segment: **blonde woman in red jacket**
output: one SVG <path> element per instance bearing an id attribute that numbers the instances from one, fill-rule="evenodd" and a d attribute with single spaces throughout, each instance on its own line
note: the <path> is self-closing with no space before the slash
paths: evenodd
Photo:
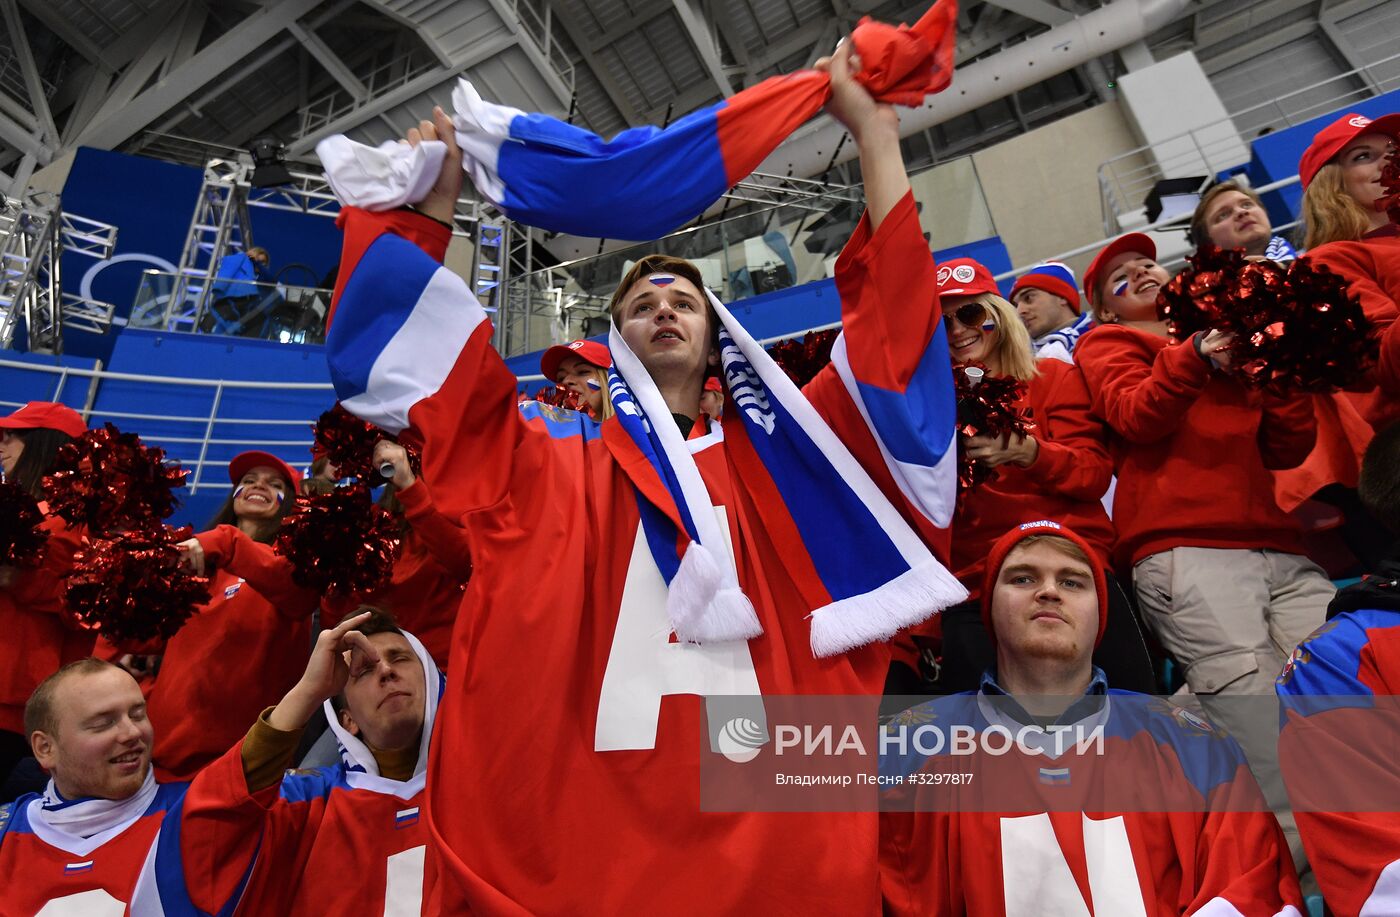
<path id="1" fill-rule="evenodd" d="M 133 653 L 159 655 L 158 665 L 142 679 L 150 718 L 157 738 L 152 757 L 158 780 L 186 780 L 232 747 L 265 708 L 275 703 L 295 684 L 305 667 L 311 644 L 311 616 L 320 600 L 318 594 L 294 585 L 289 562 L 273 553 L 271 545 L 296 494 L 301 476 L 283 461 L 265 452 L 247 452 L 229 462 L 230 481 L 236 486 L 208 530 L 181 544 L 191 568 L 210 578 L 209 598 L 165 645 L 102 647 L 98 654 L 110 659 Z"/>
<path id="2" fill-rule="evenodd" d="M 1349 113 L 1319 132 L 1301 158 L 1298 175 L 1304 188 L 1303 215 L 1306 228 L 1306 259 L 1324 265 L 1351 281 L 1350 291 L 1358 297 L 1382 347 L 1372 386 L 1360 391 L 1347 393 L 1362 416 L 1376 431 L 1400 419 L 1400 305 L 1400 229 L 1377 204 L 1384 192 L 1379 180 L 1386 156 L 1395 149 L 1400 132 L 1400 113 L 1373 120 Z"/>
<path id="3" fill-rule="evenodd" d="M 1120 565 L 1132 565 L 1134 587 L 1146 624 L 1184 669 L 1187 684 L 1217 721 L 1239 740 L 1274 811 L 1288 809 L 1277 765 L 1277 716 L 1244 703 L 1218 700 L 1231 695 L 1272 695 L 1274 681 L 1295 646 L 1321 624 L 1334 588 L 1317 566 L 1303 556 L 1299 525 L 1275 502 L 1272 472 L 1302 463 L 1314 445 L 1316 427 L 1311 401 L 1304 397 L 1280 399 L 1253 392 L 1219 370 L 1227 366 L 1229 336 L 1212 330 L 1172 344 L 1156 309 L 1157 292 L 1169 280 L 1150 237 L 1135 232 L 1106 245 L 1086 270 L 1083 282 L 1100 325 L 1083 336 L 1076 351 L 1077 364 L 1088 385 L 1094 410 L 1112 428 L 1118 480 L 1113 509 Z M 1297 861 L 1302 851 L 1289 815 L 1284 825 Z"/>
<path id="4" fill-rule="evenodd" d="M 95 635 L 79 627 L 63 607 L 63 576 L 71 569 L 73 557 L 82 542 L 82 527 L 70 528 L 61 518 L 48 515 L 41 482 L 49 471 L 59 448 L 88 429 L 80 414 L 65 405 L 49 402 L 30 402 L 0 421 L 0 468 L 6 481 L 15 484 L 38 500 L 46 517 L 40 527 L 50 532 L 40 566 L 30 568 L 0 567 L 0 627 L 6 635 L 4 656 L 0 658 L 0 785 L 17 762 L 31 754 L 23 725 L 23 706 L 37 685 L 64 664 L 90 655 Z"/>
<path id="5" fill-rule="evenodd" d="M 997 472 L 993 478 L 961 494 L 952 526 L 951 568 L 970 593 L 970 600 L 942 614 L 943 658 L 940 683 L 948 691 L 975 690 L 984 671 L 994 665 L 996 656 L 981 620 L 979 598 L 989 549 L 1005 532 L 1028 520 L 1049 519 L 1079 531 L 1106 567 L 1112 556 L 1116 533 L 1101 501 L 1113 473 L 1103 424 L 1092 412 L 1082 378 L 1070 363 L 1055 359 L 1036 360 L 1028 333 L 1012 305 L 1001 296 L 989 269 L 972 259 L 959 258 L 938 266 L 939 297 L 953 363 L 982 363 L 989 375 L 1015 378 L 1028 386 L 1020 407 L 1030 408 L 1036 427 L 1023 438 L 963 437 L 965 454 Z M 1154 691 L 1150 662 L 1125 591 L 1109 574 L 1110 628 L 1096 657 L 1113 687 L 1145 692 Z"/>

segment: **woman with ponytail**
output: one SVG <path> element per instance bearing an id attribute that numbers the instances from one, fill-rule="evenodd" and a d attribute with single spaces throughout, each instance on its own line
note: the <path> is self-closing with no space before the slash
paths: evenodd
<path id="1" fill-rule="evenodd" d="M 15 485 L 37 501 L 45 517 L 40 527 L 50 533 L 38 567 L 0 567 L 0 627 L 6 635 L 0 660 L 0 785 L 17 762 L 30 754 L 23 724 L 23 707 L 37 685 L 63 665 L 91 654 L 94 634 L 81 628 L 65 611 L 63 577 L 71 568 L 74 555 L 82 543 L 83 529 L 68 526 L 61 518 L 48 514 L 42 484 L 61 447 L 86 432 L 86 425 L 79 413 L 59 403 L 31 402 L 0 420 L 0 468 L 6 482 Z"/>
<path id="2" fill-rule="evenodd" d="M 157 738 L 152 757 L 159 780 L 185 780 L 229 749 L 266 707 L 274 704 L 295 684 L 304 668 L 311 646 L 311 618 L 320 596 L 293 583 L 291 564 L 273 552 L 272 545 L 295 499 L 301 476 L 283 461 L 265 452 L 243 452 L 229 463 L 229 476 L 234 488 L 206 531 L 180 545 L 194 571 L 209 578 L 209 600 L 163 645 L 105 647 L 105 657 L 159 655 L 154 664 L 132 666 L 143 679 L 149 715 Z"/>

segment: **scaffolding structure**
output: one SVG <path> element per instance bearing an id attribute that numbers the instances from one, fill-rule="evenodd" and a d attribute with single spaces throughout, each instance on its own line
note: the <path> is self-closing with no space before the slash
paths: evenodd
<path id="1" fill-rule="evenodd" d="M 21 326 L 25 329 L 27 350 L 37 353 L 62 353 L 64 326 L 99 334 L 111 327 L 114 305 L 84 298 L 62 290 L 62 255 L 68 251 L 98 260 L 110 258 L 116 245 L 117 227 L 63 212 L 59 196 L 45 191 L 27 190 L 18 197 L 0 197 L 0 350 L 13 347 Z"/>
<path id="2" fill-rule="evenodd" d="M 240 154 L 236 159 L 212 158 L 205 163 L 204 176 L 166 309 L 163 327 L 170 331 L 198 331 L 210 307 L 212 289 L 218 277 L 220 261 L 229 253 L 246 251 L 254 246 L 251 209 L 273 209 L 335 219 L 341 207 L 324 175 L 290 169 L 291 182 L 275 186 L 255 188 L 252 183 L 255 166 L 249 154 Z M 475 237 L 482 218 L 483 204 L 462 198 L 454 214 L 453 235 L 467 240 Z M 492 272 L 480 269 L 481 246 L 475 247 L 472 277 Z M 482 286 L 473 284 L 481 296 Z M 496 257 L 493 251 L 486 254 L 488 258 Z"/>

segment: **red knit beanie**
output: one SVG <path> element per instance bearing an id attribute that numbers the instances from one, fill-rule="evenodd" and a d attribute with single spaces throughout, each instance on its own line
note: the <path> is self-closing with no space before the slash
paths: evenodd
<path id="1" fill-rule="evenodd" d="M 1093 577 L 1098 603 L 1098 626 L 1095 647 L 1102 641 L 1106 629 L 1108 610 L 1107 579 L 1103 566 L 1094 549 L 1079 535 L 1061 524 L 1046 519 L 1022 524 L 1010 530 L 993 545 L 988 556 L 981 600 L 981 614 L 987 633 L 994 645 L 996 640 L 992 619 L 992 597 L 1000 571 L 1008 555 L 1021 541 L 1032 536 L 1049 535 L 1062 537 L 1079 547 L 1086 557 Z"/>

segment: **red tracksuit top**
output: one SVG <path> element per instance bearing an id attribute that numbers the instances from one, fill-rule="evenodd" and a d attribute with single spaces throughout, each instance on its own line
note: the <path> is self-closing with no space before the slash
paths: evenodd
<path id="1" fill-rule="evenodd" d="M 1363 392 L 1347 393 L 1363 416 L 1377 431 L 1400 419 L 1400 323 L 1395 322 L 1400 313 L 1400 230 L 1400 226 L 1392 224 L 1368 234 L 1358 241 L 1341 241 L 1325 244 L 1307 253 L 1304 257 L 1328 268 L 1351 281 L 1350 291 L 1357 296 L 1381 346 L 1379 361 L 1374 374 L 1375 388 Z"/>
<path id="2" fill-rule="evenodd" d="M 64 664 L 91 655 L 94 643 L 95 632 L 81 628 L 64 607 L 65 583 L 63 577 L 72 569 L 74 553 L 82 547 L 84 527 L 71 528 L 58 516 L 46 516 L 40 527 L 50 532 L 40 564 L 33 568 L 16 568 L 9 586 L 0 589 L 0 630 L 7 636 L 0 651 L 0 729 L 23 734 L 23 707 L 37 685 Z"/>
<path id="3" fill-rule="evenodd" d="M 243 892 L 267 807 L 277 800 L 277 784 L 250 795 L 243 774 L 240 742 L 188 783 L 161 783 L 149 807 L 120 830 L 115 828 L 86 839 L 60 834 L 42 824 L 37 827 L 30 815 L 41 797 L 31 794 L 0 808 L 0 917 L 119 917 L 123 915 L 230 914 Z"/>
<path id="4" fill-rule="evenodd" d="M 149 646 L 127 647 L 126 651 L 162 653 L 156 679 L 142 681 L 155 738 L 153 757 L 157 779 L 164 781 L 188 779 L 239 741 L 264 709 L 277 703 L 303 673 L 311 646 L 310 618 L 320 596 L 291 582 L 291 562 L 273 553 L 272 546 L 256 542 L 232 525 L 222 525 L 196 536 L 204 550 L 207 565 L 216 571 L 210 575 L 209 599 L 161 649 Z M 111 658 L 122 650 L 105 643 L 101 656 Z"/>
<path id="5" fill-rule="evenodd" d="M 1124 566 L 1174 547 L 1265 549 L 1301 554 L 1299 525 L 1276 505 L 1271 469 L 1293 468 L 1307 456 L 1315 441 L 1316 423 L 1310 398 L 1273 399 L 1245 389 L 1241 384 L 1211 369 L 1196 353 L 1192 341 L 1173 344 L 1167 338 L 1122 325 L 1098 325 L 1081 338 L 1075 357 L 1091 394 L 1093 408 L 1112 430 L 1118 481 L 1113 510 L 1118 537 L 1117 561 Z"/>
<path id="6" fill-rule="evenodd" d="M 1286 714 L 1279 745 L 1280 768 L 1293 806 L 1300 835 L 1329 909 L 1335 917 L 1393 913 L 1400 888 L 1400 786 L 1394 764 L 1395 740 L 1400 723 L 1400 610 L 1364 607 L 1336 615 L 1298 645 L 1276 685 Z M 1384 582 L 1395 575 L 1393 570 L 1369 580 Z"/>
<path id="7" fill-rule="evenodd" d="M 804 598 L 778 559 L 778 538 L 731 481 L 726 440 L 714 435 L 690 441 L 698 468 L 716 506 L 723 508 L 741 582 L 765 631 L 746 643 L 668 649 L 664 586 L 639 528 L 638 492 L 603 440 L 623 432 L 604 423 L 601 438 L 553 438 L 542 421 L 525 421 L 517 408 L 516 379 L 480 333 L 467 344 L 440 390 L 414 407 L 408 439 L 422 442 L 426 475 L 445 514 L 465 517 L 476 564 L 453 640 L 450 679 L 432 744 L 426 805 L 437 884 L 430 908 L 435 913 L 630 913 L 662 908 L 676 914 L 744 911 L 877 913 L 876 813 L 701 813 L 698 742 L 703 695 L 743 693 L 749 680 L 770 694 L 878 694 L 891 656 L 886 645 L 868 645 L 832 658 L 813 658 Z M 864 219 L 837 265 L 849 352 L 856 371 L 912 374 L 938 323 L 934 270 L 909 194 L 873 233 Z M 896 506 L 930 543 L 943 544 L 939 531 L 906 504 L 834 366 L 809 383 L 804 393 Z M 346 262 L 353 262 L 382 232 L 397 232 L 439 257 L 448 230 L 412 213 L 371 214 L 345 211 Z"/>
<path id="8" fill-rule="evenodd" d="M 1106 563 L 1110 561 L 1115 539 L 1114 527 L 1100 502 L 1112 475 L 1112 461 L 1106 445 L 1107 432 L 1101 420 L 1092 413 L 1083 378 L 1073 365 L 1055 359 L 1038 360 L 1039 375 L 1032 379 L 1020 406 L 1031 408 L 1036 427 L 1031 433 L 1040 444 L 1036 462 L 1025 468 L 1010 463 L 999 466 L 997 476 L 961 496 L 953 523 L 952 568 L 975 600 L 980 592 L 987 553 L 994 542 L 1012 528 L 1024 522 L 1045 519 L 1063 523 L 1085 538 Z"/>

